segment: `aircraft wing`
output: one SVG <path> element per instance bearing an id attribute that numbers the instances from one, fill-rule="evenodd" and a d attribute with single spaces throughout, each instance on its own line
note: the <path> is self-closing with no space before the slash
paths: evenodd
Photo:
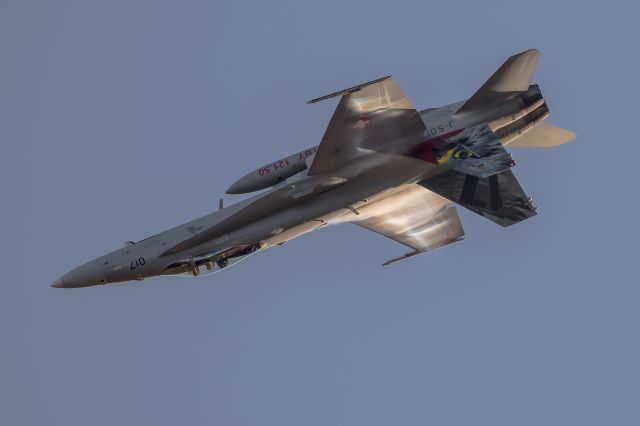
<path id="1" fill-rule="evenodd" d="M 464 231 L 455 207 L 446 199 L 416 184 L 410 184 L 389 192 L 359 208 L 359 214 L 352 223 L 390 238 L 414 250 L 398 258 L 385 261 L 385 265 L 401 260 L 462 240 L 464 236 Z"/>
<path id="2" fill-rule="evenodd" d="M 308 174 L 315 175 L 328 172 L 340 167 L 358 155 L 358 149 L 375 150 L 389 143 L 396 143 L 416 135 L 422 135 L 425 129 L 423 122 L 411 101 L 391 77 L 389 76 L 311 100 L 307 103 L 314 103 L 341 95 L 340 101 L 328 125 Z"/>

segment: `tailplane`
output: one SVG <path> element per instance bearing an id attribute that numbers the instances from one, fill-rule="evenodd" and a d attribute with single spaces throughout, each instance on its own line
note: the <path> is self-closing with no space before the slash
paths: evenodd
<path id="1" fill-rule="evenodd" d="M 568 142 L 576 138 L 576 133 L 549 123 L 542 122 L 537 125 L 532 127 L 531 130 L 516 138 L 504 142 L 504 144 L 512 148 L 552 148 Z"/>
<path id="2" fill-rule="evenodd" d="M 484 178 L 462 173 L 454 170 L 449 170 L 439 175 L 419 182 L 420 185 L 504 227 L 509 226 L 536 215 L 536 209 L 531 200 L 525 193 L 511 170 L 506 170 L 500 173 Z"/>

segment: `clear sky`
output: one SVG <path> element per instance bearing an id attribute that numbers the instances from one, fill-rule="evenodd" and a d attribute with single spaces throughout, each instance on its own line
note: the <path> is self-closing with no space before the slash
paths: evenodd
<path id="1" fill-rule="evenodd" d="M 637 276 L 638 206 L 638 8 L 631 2 L 526 1 L 345 1 L 287 2 L 0 0 L 0 232 L 0 424 L 13 426 L 160 425 L 439 425 L 606 426 L 640 424 L 640 290 Z M 382 261 L 406 252 L 399 244 L 349 224 L 327 228 L 256 256 L 227 271 L 200 279 L 166 278 L 79 290 L 50 289 L 53 279 L 84 261 L 216 209 L 219 197 L 236 178 L 261 165 L 318 143 L 336 102 L 304 105 L 309 98 L 392 73 L 419 109 L 447 104 L 470 96 L 508 56 L 533 47 L 543 51 L 534 80 L 540 84 L 553 116 L 548 121 L 578 132 L 578 140 L 554 150 L 514 152 L 516 176 L 540 208 L 537 217 L 507 229 L 461 209 L 467 240 L 391 267 L 381 267 Z"/>

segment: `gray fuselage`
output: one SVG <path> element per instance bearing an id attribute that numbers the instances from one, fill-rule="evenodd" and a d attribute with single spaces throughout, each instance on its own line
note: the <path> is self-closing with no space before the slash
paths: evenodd
<path id="1" fill-rule="evenodd" d="M 347 220 L 357 214 L 359 207 L 390 189 L 413 183 L 446 170 L 443 166 L 429 163 L 395 153 L 368 155 L 364 151 L 358 159 L 326 176 L 308 176 L 304 169 L 268 190 L 250 198 L 169 230 L 128 245 L 84 264 L 63 275 L 53 283 L 53 287 L 74 288 L 145 279 L 153 276 L 182 274 L 196 276 L 223 269 L 255 252 L 287 241 L 324 225 Z M 478 123 L 488 122 L 514 113 L 522 108 L 522 98 L 516 97 L 487 108 L 459 115 L 454 114 L 463 102 L 421 111 L 420 115 L 426 128 L 423 138 L 415 143 L 454 132 Z M 258 210 L 252 218 L 251 208 L 269 197 L 285 202 L 274 202 L 264 215 Z M 208 238 L 196 239 L 200 235 L 207 237 L 206 232 L 220 224 L 223 230 Z M 247 218 L 243 221 L 233 219 L 240 212 Z M 196 241 L 195 245 L 184 244 L 190 241 Z M 225 223 L 231 224 L 224 230 Z"/>

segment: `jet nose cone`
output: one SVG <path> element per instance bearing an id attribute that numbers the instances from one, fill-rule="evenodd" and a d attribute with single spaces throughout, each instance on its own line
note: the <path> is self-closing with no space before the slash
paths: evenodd
<path id="1" fill-rule="evenodd" d="M 103 274 L 99 266 L 99 262 L 91 261 L 64 274 L 50 285 L 54 288 L 63 288 L 67 289 L 93 286 L 105 284 L 108 282 L 106 278 Z"/>

